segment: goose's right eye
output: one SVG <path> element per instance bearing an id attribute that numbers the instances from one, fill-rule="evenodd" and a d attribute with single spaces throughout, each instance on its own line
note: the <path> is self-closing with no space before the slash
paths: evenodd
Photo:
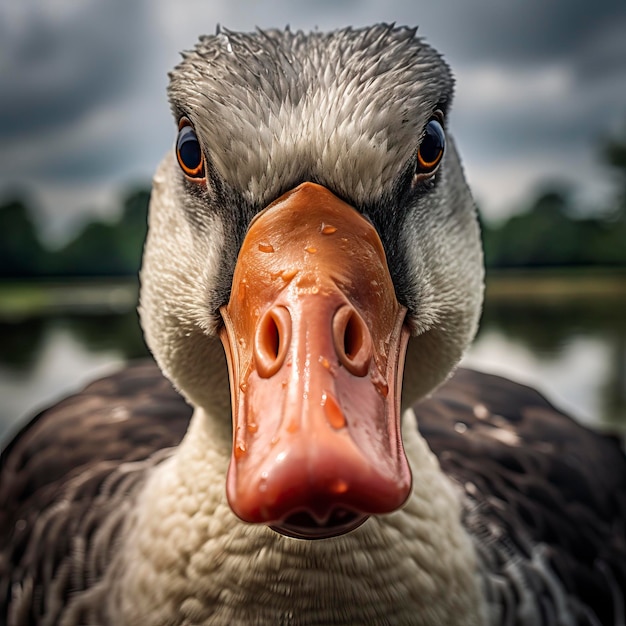
<path id="1" fill-rule="evenodd" d="M 196 133 L 188 119 L 183 118 L 179 125 L 179 130 L 176 145 L 176 153 L 179 165 L 184 173 L 188 178 L 198 182 L 204 181 L 205 177 L 204 157 Z"/>

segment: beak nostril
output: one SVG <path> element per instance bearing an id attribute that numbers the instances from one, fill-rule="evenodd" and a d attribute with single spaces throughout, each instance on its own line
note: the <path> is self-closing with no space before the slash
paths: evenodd
<path id="1" fill-rule="evenodd" d="M 353 312 L 348 318 L 344 333 L 344 351 L 348 359 L 352 359 L 357 355 L 363 344 L 363 336 L 360 321 Z"/>
<path id="2" fill-rule="evenodd" d="M 291 336 L 291 319 L 288 311 L 285 307 L 279 306 L 270 309 L 264 313 L 258 323 L 255 335 L 254 346 L 254 355 L 259 375 L 264 378 L 268 378 L 275 374 L 280 368 L 285 359 Z"/>
<path id="3" fill-rule="evenodd" d="M 372 343 L 369 331 L 364 321 L 356 310 L 349 306 L 343 306 L 335 315 L 333 322 L 333 334 L 335 347 L 340 363 L 346 367 L 352 374 L 362 377 L 368 373 L 372 355 Z"/>
<path id="4" fill-rule="evenodd" d="M 280 344 L 280 338 L 278 328 L 275 320 L 272 315 L 267 315 L 264 321 L 264 326 L 260 333 L 260 338 L 262 342 L 263 350 L 266 352 L 267 356 L 274 360 L 278 357 Z"/>

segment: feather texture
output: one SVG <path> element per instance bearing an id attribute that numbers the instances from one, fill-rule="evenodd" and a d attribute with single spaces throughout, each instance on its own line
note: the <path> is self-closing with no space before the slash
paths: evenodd
<path id="1" fill-rule="evenodd" d="M 558 411 L 533 390 L 495 376 L 461 369 L 430 398 L 412 407 L 421 432 L 444 471 L 462 493 L 463 519 L 478 551 L 492 624 L 623 624 L 626 581 L 626 548 L 623 521 L 626 517 L 626 462 L 617 441 L 588 431 Z M 60 623 L 69 598 L 101 580 L 120 545 L 117 541 L 137 494 L 150 471 L 169 456 L 171 448 L 179 444 L 189 424 L 191 410 L 152 363 L 138 363 L 88 386 L 85 390 L 40 414 L 3 452 L 0 491 L 0 608 L 0 614 L 14 626 L 38 623 Z M 292 623 L 311 624 L 305 614 Z M 80 614 L 70 623 L 82 623 Z"/>

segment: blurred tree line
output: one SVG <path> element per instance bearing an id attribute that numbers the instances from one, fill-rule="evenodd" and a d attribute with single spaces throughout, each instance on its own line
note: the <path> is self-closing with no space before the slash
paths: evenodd
<path id="1" fill-rule="evenodd" d="M 481 219 L 485 251 L 485 261 L 488 268 L 578 267 L 583 266 L 626 267 L 626 137 L 605 142 L 602 151 L 602 159 L 615 176 L 616 191 L 611 210 L 597 217 L 575 216 L 568 188 L 555 186 L 540 193 L 526 210 L 499 224 L 491 224 Z M 65 276 L 120 276 L 135 275 L 140 266 L 143 243 L 147 230 L 147 215 L 150 190 L 138 189 L 126 195 L 118 221 L 91 221 L 61 249 L 52 252 L 40 240 L 29 207 L 18 198 L 0 206 L 0 278 L 27 278 Z"/>
<path id="2" fill-rule="evenodd" d="M 124 276 L 136 274 L 140 266 L 143 244 L 147 231 L 147 217 L 150 189 L 138 189 L 127 194 L 123 201 L 121 214 L 117 221 L 92 221 L 86 224 L 80 232 L 59 250 L 51 250 L 44 245 L 38 235 L 29 207 L 20 199 L 13 200 L 0 207 L 0 278 L 71 277 L 100 276 Z"/>
<path id="3" fill-rule="evenodd" d="M 571 205 L 566 191 L 551 189 L 540 193 L 527 211 L 513 216 L 500 225 L 482 224 L 486 268 L 538 268 L 561 267 L 626 267 L 626 213 L 615 213 L 605 217 L 574 217 L 571 213 Z"/>
<path id="4" fill-rule="evenodd" d="M 620 138 L 606 141 L 601 150 L 602 161 L 612 172 L 616 185 L 616 192 L 610 209 L 599 217 L 578 217 L 574 214 L 569 190 L 565 187 L 546 189 L 538 195 L 527 210 L 498 225 L 483 222 L 482 226 L 485 251 L 485 262 L 488 268 L 522 268 L 583 266 L 626 267 L 626 136 Z"/>

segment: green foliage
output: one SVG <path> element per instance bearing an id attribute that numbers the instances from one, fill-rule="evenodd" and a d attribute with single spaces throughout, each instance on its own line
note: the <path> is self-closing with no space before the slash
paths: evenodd
<path id="1" fill-rule="evenodd" d="M 559 266 L 593 266 L 626 267 L 626 134 L 622 137 L 605 140 L 601 148 L 601 159 L 613 174 L 616 185 L 616 189 L 610 210 L 605 212 L 606 217 L 578 219 L 572 216 L 569 208 L 571 204 L 567 191 L 563 189 L 552 189 L 542 192 L 524 213 L 512 217 L 502 225 L 491 225 L 482 221 L 486 265 L 490 268 L 552 267 Z"/>
<path id="2" fill-rule="evenodd" d="M 139 189 L 127 195 L 123 203 L 122 215 L 117 222 L 92 221 L 85 226 L 82 231 L 63 248 L 56 252 L 50 252 L 41 244 L 27 207 L 20 201 L 12 201 L 0 208 L 0 278 L 19 278 L 57 276 L 123 276 L 136 274 L 140 266 L 142 249 L 147 230 L 147 216 L 150 190 Z"/>
<path id="3" fill-rule="evenodd" d="M 499 226 L 492 226 L 482 223 L 486 265 L 491 268 L 586 266 L 626 266 L 626 219 L 603 219 L 597 218 L 577 219 L 570 217 L 568 209 L 570 205 L 567 195 L 561 190 L 550 190 L 539 195 L 528 211 L 514 216 Z"/>
<path id="4" fill-rule="evenodd" d="M 147 231 L 147 215 L 150 192 L 146 190 L 138 190 L 128 195 L 123 204 L 123 211 L 120 219 L 113 223 L 99 221 L 91 222 L 64 248 L 56 255 L 55 274 L 60 275 L 80 275 L 115 276 L 136 274 L 140 267 L 142 247 Z"/>
<path id="5" fill-rule="evenodd" d="M 602 160 L 612 171 L 614 175 L 618 189 L 615 200 L 615 213 L 618 219 L 626 220 L 626 132 L 625 136 L 620 138 L 607 140 L 604 144 L 601 153 Z"/>
<path id="6" fill-rule="evenodd" d="M 50 255 L 42 245 L 39 239 L 30 213 L 24 202 L 16 199 L 10 201 L 0 208 L 0 277 L 27 277 L 44 271 L 50 262 Z"/>

